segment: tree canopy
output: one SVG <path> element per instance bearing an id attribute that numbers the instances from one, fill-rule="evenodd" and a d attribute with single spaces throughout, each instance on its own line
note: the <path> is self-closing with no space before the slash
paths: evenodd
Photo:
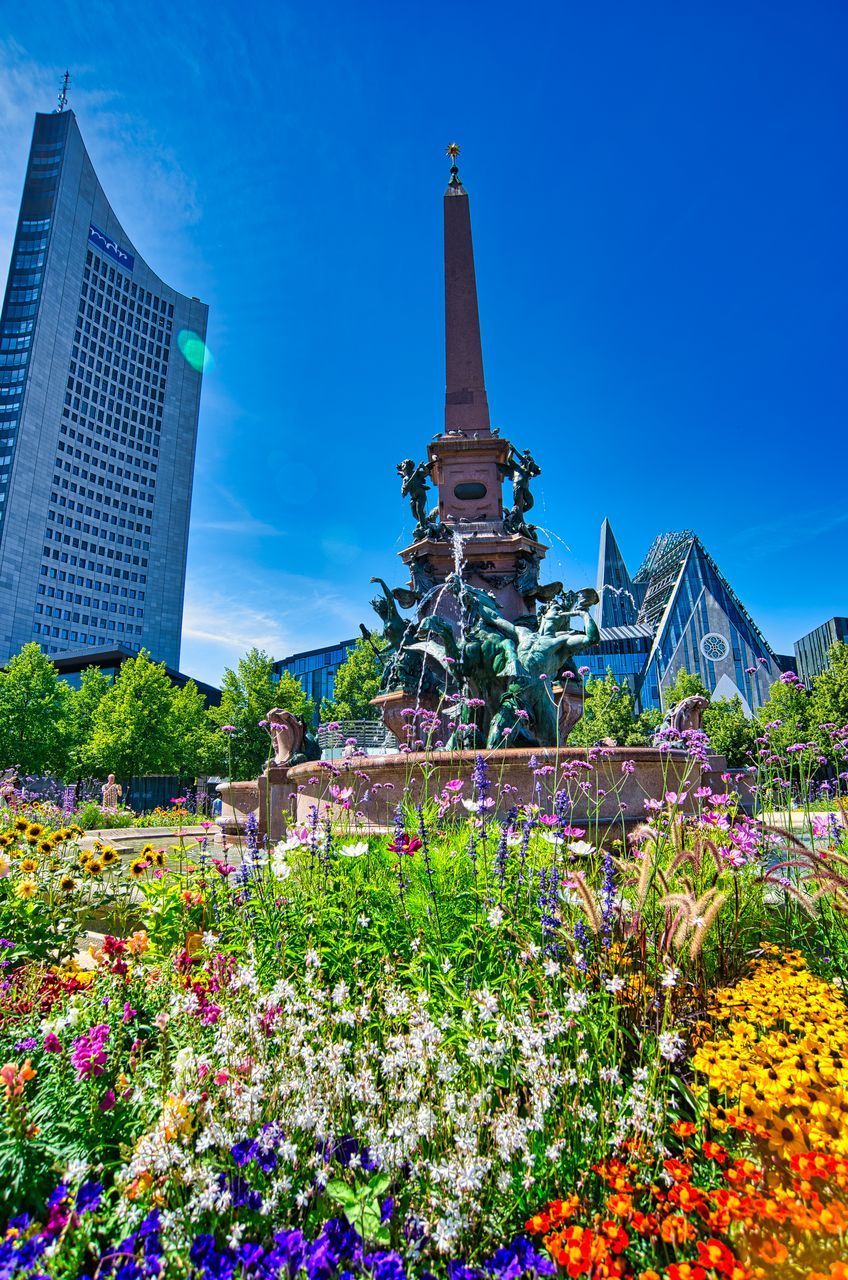
<path id="1" fill-rule="evenodd" d="M 212 723 L 219 728 L 227 726 L 235 730 L 219 737 L 218 752 L 218 770 L 238 780 L 256 778 L 263 770 L 270 754 L 270 739 L 267 731 L 259 725 L 273 707 L 281 707 L 310 722 L 314 713 L 313 702 L 305 693 L 299 681 L 286 670 L 277 681 L 273 668 L 273 659 L 263 651 L 253 648 L 240 659 L 235 670 L 226 668 L 222 682 L 222 698 L 219 706 L 209 710 Z"/>
<path id="2" fill-rule="evenodd" d="M 332 700 L 323 699 L 321 710 L 321 722 L 356 720 L 380 720 L 379 709 L 371 705 L 371 701 L 380 691 L 381 667 L 374 648 L 381 649 L 381 642 L 376 635 L 369 639 L 359 638 L 336 674 L 334 685 L 334 696 Z"/>

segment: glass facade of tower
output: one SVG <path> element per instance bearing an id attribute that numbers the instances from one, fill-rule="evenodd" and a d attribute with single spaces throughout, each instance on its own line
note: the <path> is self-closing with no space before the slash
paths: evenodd
<path id="1" fill-rule="evenodd" d="M 801 638 L 794 645 L 798 674 L 802 681 L 809 686 L 814 678 L 822 673 L 828 668 L 830 661 L 829 655 L 831 647 L 837 643 L 848 643 L 848 617 L 834 617 Z"/>
<path id="2" fill-rule="evenodd" d="M 308 697 L 313 700 L 317 717 L 322 699 L 332 699 L 334 695 L 335 674 L 355 645 L 355 639 L 332 645 L 291 655 L 274 663 L 274 670 L 278 680 L 285 669 L 298 680 Z"/>
<path id="3" fill-rule="evenodd" d="M 626 678 L 642 709 L 665 707 L 667 693 L 681 669 L 698 676 L 714 697 L 739 697 L 749 715 L 761 705 L 786 664 L 776 656 L 697 536 L 690 530 L 662 533 L 654 541 L 640 569 L 631 579 L 607 521 L 602 526 L 598 577 L 600 645 L 586 652 L 584 663 L 600 676 L 609 668 L 619 678 Z"/>
<path id="4" fill-rule="evenodd" d="M 117 221 L 90 163 L 73 112 L 37 116 L 0 327 L 0 661 L 5 661 L 27 641 L 36 640 L 49 655 L 118 643 L 178 667 L 188 529 L 201 377 L 179 354 L 177 336 L 184 329 L 205 338 L 208 308 L 166 286 L 144 262 Z"/>

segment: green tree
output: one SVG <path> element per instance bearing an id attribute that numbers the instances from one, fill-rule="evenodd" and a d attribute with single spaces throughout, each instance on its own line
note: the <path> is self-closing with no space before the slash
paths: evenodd
<path id="1" fill-rule="evenodd" d="M 65 728 L 68 778 L 80 777 L 86 770 L 86 751 L 92 734 L 95 715 L 101 701 L 111 688 L 109 679 L 100 667 L 91 666 L 82 670 L 80 688 L 69 689 L 66 705 Z"/>
<path id="2" fill-rule="evenodd" d="M 60 679 L 56 668 L 35 641 L 24 645 L 0 673 L 0 767 L 18 766 L 23 773 L 38 774 L 52 771 L 64 776 L 66 761 L 65 709 L 70 691 L 66 683 Z"/>
<path id="3" fill-rule="evenodd" d="M 690 673 L 683 668 L 678 671 L 673 683 L 665 692 L 663 701 L 666 709 L 675 707 L 685 698 L 696 695 L 710 699 L 710 694 L 707 688 L 699 676 Z"/>
<path id="4" fill-rule="evenodd" d="M 272 657 L 254 647 L 238 661 L 236 671 L 226 668 L 222 682 L 222 699 L 219 707 L 209 708 L 208 717 L 214 727 L 233 726 L 236 732 L 219 739 L 218 768 L 236 780 L 256 778 L 263 770 L 270 753 L 270 736 L 259 724 L 273 707 L 280 707 L 311 721 L 314 708 L 299 682 L 290 672 L 284 671 L 279 681 L 275 679 Z"/>
<path id="5" fill-rule="evenodd" d="M 195 777 L 215 772 L 220 754 L 219 736 L 215 731 L 210 721 L 204 699 L 193 681 L 188 681 L 185 686 L 172 688 L 169 736 L 173 745 L 174 772 L 183 777 Z"/>
<path id="6" fill-rule="evenodd" d="M 619 745 L 643 745 L 647 739 L 635 716 L 633 699 L 629 686 L 626 682 L 618 684 L 612 671 L 608 669 L 603 679 L 590 679 L 586 682 L 583 717 L 569 735 L 569 745 L 593 745 L 609 739 Z"/>
<path id="7" fill-rule="evenodd" d="M 832 725 L 839 729 L 848 724 L 848 644 L 838 641 L 829 650 L 829 664 L 827 669 L 814 679 L 810 707 L 812 732 L 834 765 L 843 758 L 834 754 L 831 734 L 820 726 Z"/>
<path id="8" fill-rule="evenodd" d="M 767 736 L 772 747 L 783 754 L 791 744 L 810 742 L 812 725 L 811 708 L 811 698 L 802 683 L 793 678 L 781 678 L 771 686 L 769 697 L 756 712 L 755 723 L 761 735 Z"/>
<path id="9" fill-rule="evenodd" d="M 711 703 L 704 713 L 703 727 L 709 738 L 712 750 L 717 754 L 724 755 L 730 767 L 743 767 L 751 762 L 750 758 L 755 749 L 757 733 L 757 727 L 753 719 L 745 714 L 741 699 L 738 695 L 730 699 L 719 699 Z"/>
<path id="10" fill-rule="evenodd" d="M 167 774 L 175 772 L 177 751 L 172 714 L 173 688 L 163 665 L 154 663 L 147 652 L 141 651 L 137 657 L 124 661 L 112 686 L 101 698 L 94 712 L 89 740 L 81 749 L 81 757 L 85 766 L 102 777 L 111 772 L 123 778 L 148 774 Z"/>
<path id="11" fill-rule="evenodd" d="M 353 720 L 380 720 L 379 708 L 370 705 L 370 700 L 380 693 L 380 681 L 382 669 L 371 642 L 362 637 L 357 640 L 344 662 L 337 671 L 334 684 L 334 696 L 332 700 L 324 699 L 321 706 L 321 722 Z M 385 647 L 374 634 L 371 639 L 377 648 Z"/>

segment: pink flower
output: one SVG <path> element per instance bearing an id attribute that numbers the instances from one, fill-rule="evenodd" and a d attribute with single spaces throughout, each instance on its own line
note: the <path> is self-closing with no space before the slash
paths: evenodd
<path id="1" fill-rule="evenodd" d="M 98 1107 L 101 1112 L 107 1112 L 114 1108 L 116 1101 L 116 1095 L 113 1089 L 109 1088 L 105 1093 L 98 1103 Z"/>
<path id="2" fill-rule="evenodd" d="M 232 725 L 225 725 L 220 728 L 221 733 L 230 734 L 237 732 L 236 726 Z"/>
<path id="3" fill-rule="evenodd" d="M 443 790 L 449 792 L 458 792 L 464 788 L 464 781 L 460 779 L 453 779 L 445 783 Z"/>
<path id="4" fill-rule="evenodd" d="M 61 1052 L 61 1044 L 57 1036 L 53 1032 L 49 1032 L 45 1037 L 42 1046 L 44 1051 L 50 1053 Z"/>

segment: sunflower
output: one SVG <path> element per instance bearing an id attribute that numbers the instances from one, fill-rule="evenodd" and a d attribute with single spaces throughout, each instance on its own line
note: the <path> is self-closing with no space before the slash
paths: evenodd
<path id="1" fill-rule="evenodd" d="M 30 826 L 29 820 L 20 816 L 15 821 L 13 825 L 13 830 L 18 833 L 23 833 L 28 831 Z"/>
<path id="2" fill-rule="evenodd" d="M 103 865 L 101 860 L 95 857 L 91 857 L 85 865 L 85 869 L 90 875 L 95 876 L 100 875 L 103 869 Z"/>
<path id="3" fill-rule="evenodd" d="M 14 842 L 14 835 L 10 832 L 5 832 L 0 835 L 0 848 L 6 848 Z"/>
<path id="4" fill-rule="evenodd" d="M 130 875 L 136 878 L 140 878 L 148 868 L 149 864 L 146 858 L 137 857 L 130 863 L 129 870 Z"/>
<path id="5" fill-rule="evenodd" d="M 64 875 L 60 882 L 60 887 L 63 893 L 71 893 L 78 887 L 77 882 L 71 875 Z"/>
<path id="6" fill-rule="evenodd" d="M 37 869 L 37 861 L 32 858 L 25 858 L 20 862 L 19 867 L 20 871 L 26 874 L 33 874 Z"/>
<path id="7" fill-rule="evenodd" d="M 111 865 L 119 860 L 119 853 L 112 847 L 106 845 L 103 849 L 101 854 L 104 865 Z"/>
<path id="8" fill-rule="evenodd" d="M 164 850 L 156 850 L 152 856 L 152 862 L 156 867 L 160 869 L 164 867 L 165 859 Z"/>
<path id="9" fill-rule="evenodd" d="M 43 824 L 39 823 L 33 823 L 28 825 L 27 835 L 28 839 L 38 839 L 44 834 L 45 828 Z"/>
<path id="10" fill-rule="evenodd" d="M 53 840 L 49 839 L 38 841 L 38 851 L 44 855 L 48 855 L 52 853 L 55 846 Z"/>
<path id="11" fill-rule="evenodd" d="M 26 899 L 32 898 L 38 890 L 38 886 L 35 881 L 28 879 L 20 882 L 17 886 L 17 893 L 19 897 Z"/>
<path id="12" fill-rule="evenodd" d="M 87 849 L 80 849 L 78 853 L 78 860 L 81 865 L 84 865 L 94 856 L 92 851 Z"/>
<path id="13" fill-rule="evenodd" d="M 141 848 L 139 855 L 141 857 L 150 857 L 156 852 L 152 844 L 148 843 Z"/>

